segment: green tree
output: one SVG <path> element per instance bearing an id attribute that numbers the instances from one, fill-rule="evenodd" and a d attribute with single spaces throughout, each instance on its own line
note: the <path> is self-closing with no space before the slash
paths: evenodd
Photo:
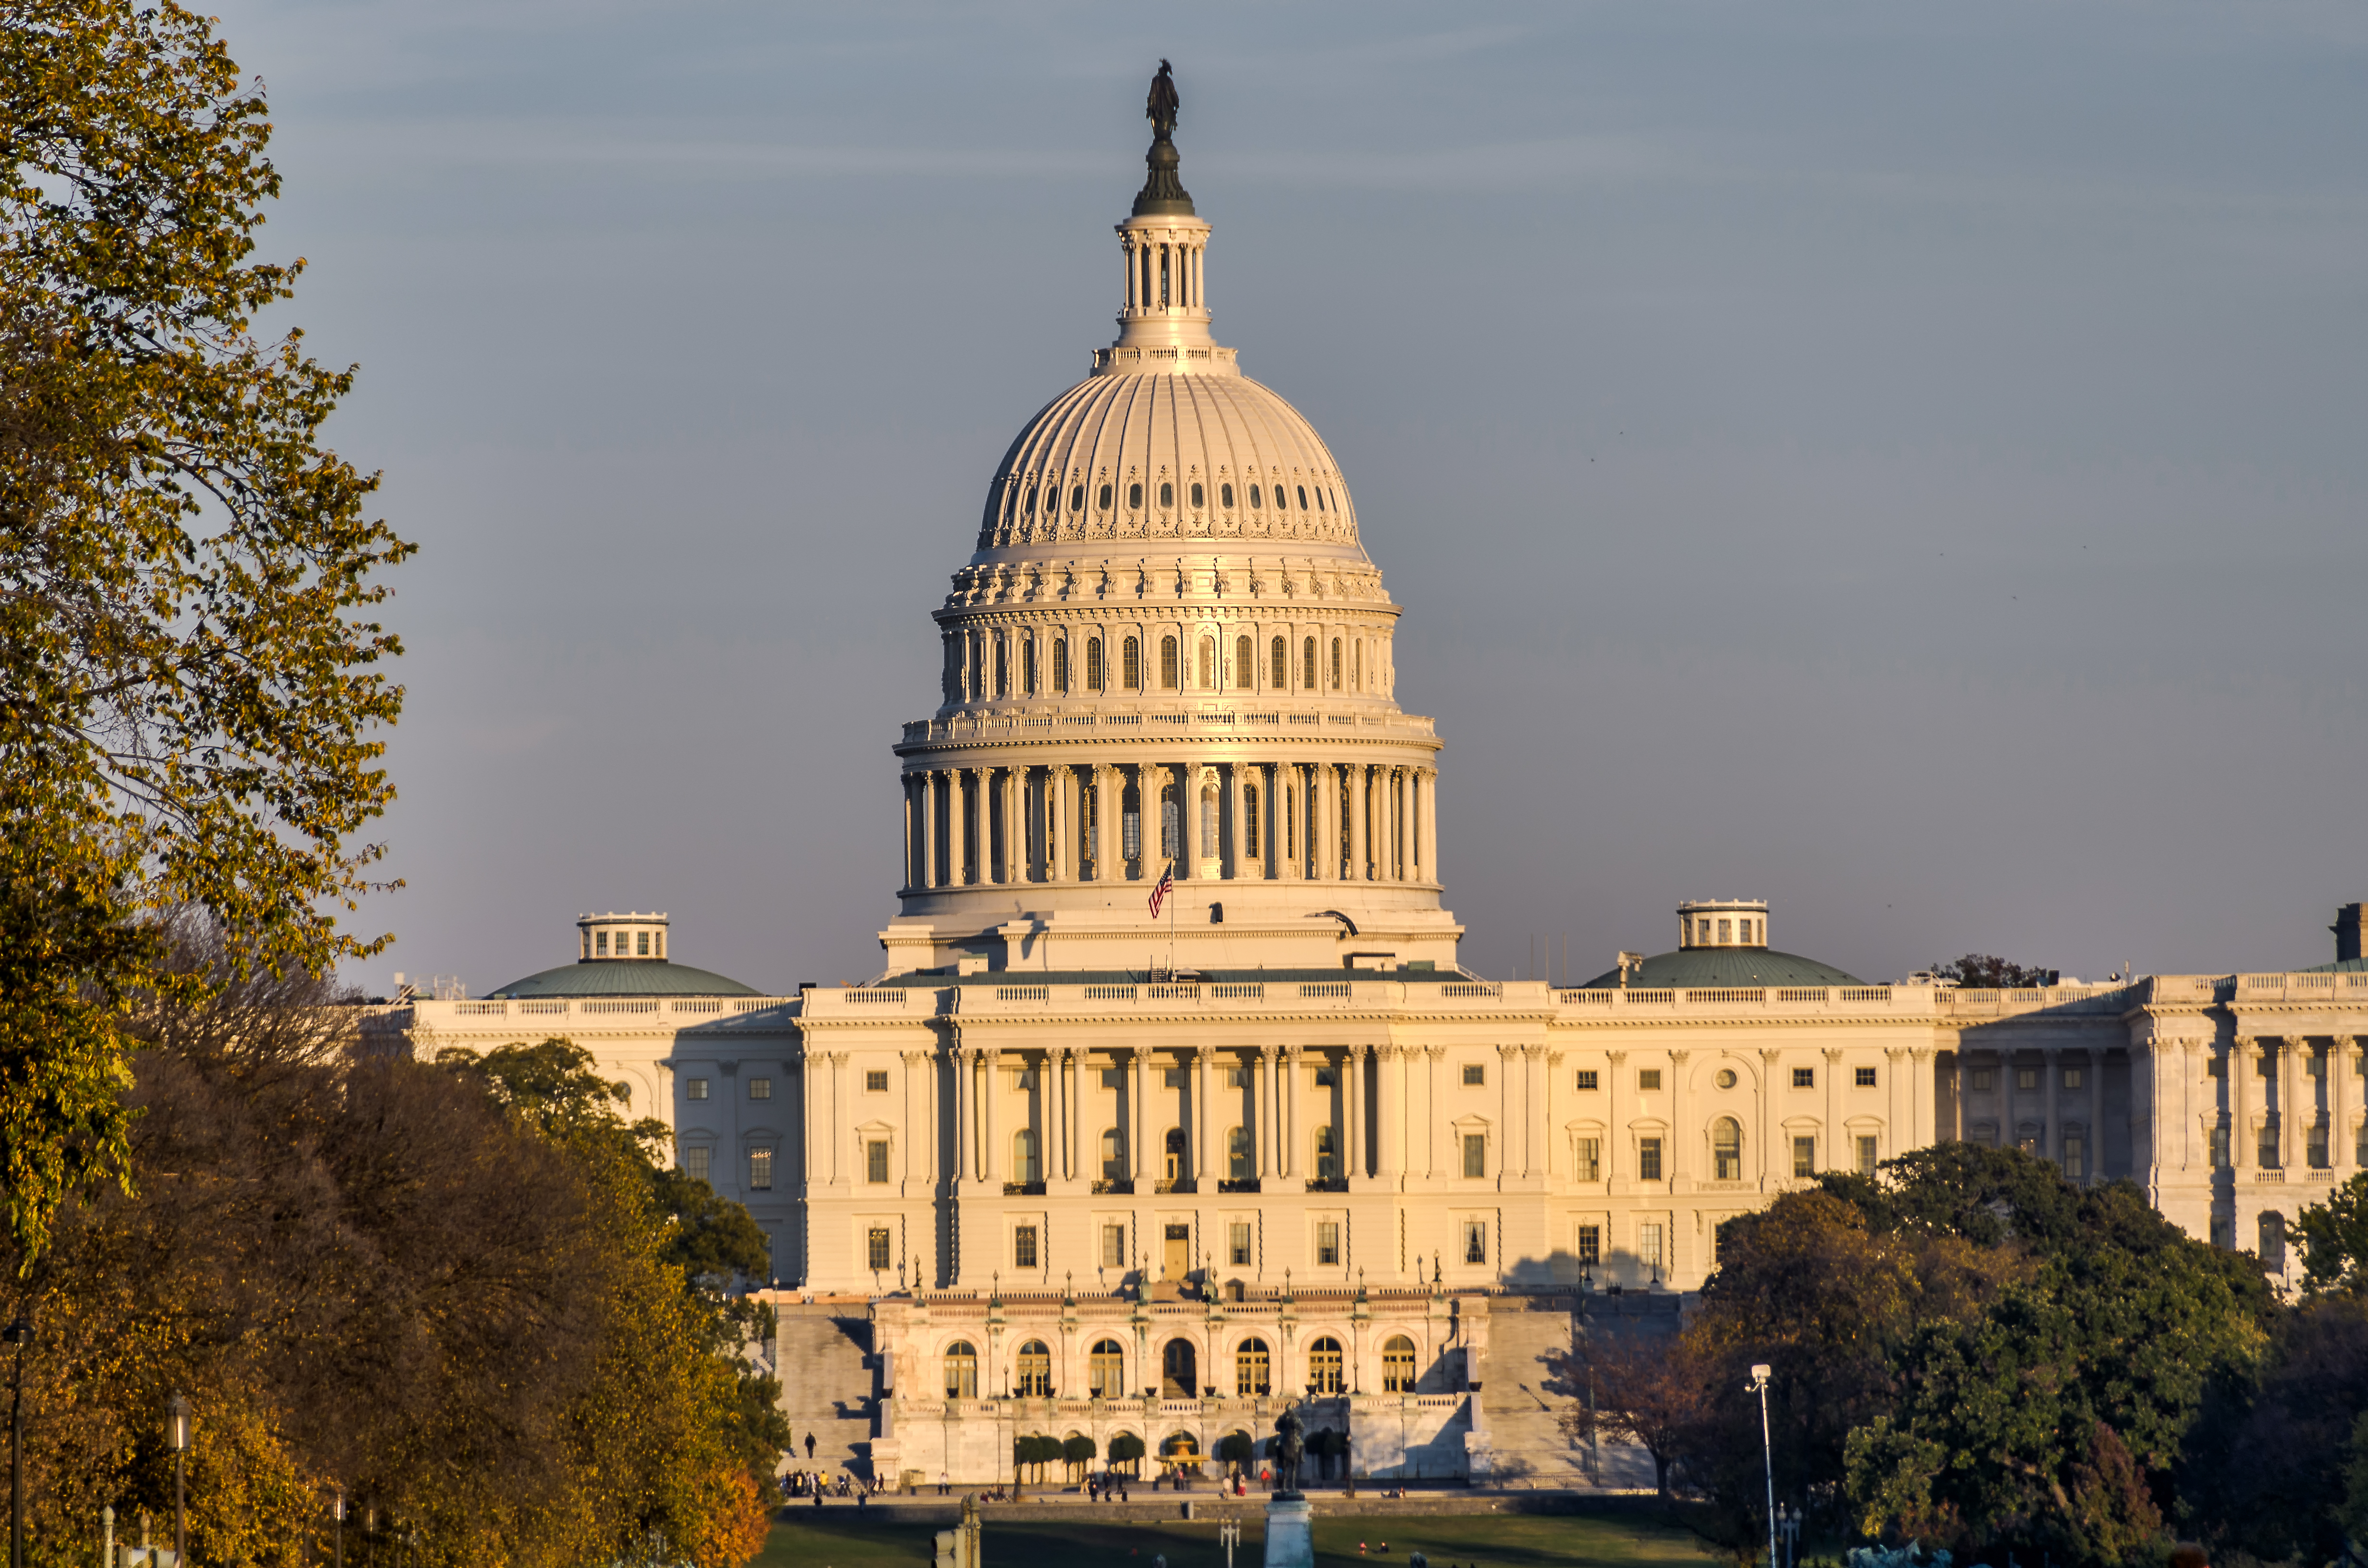
<path id="1" fill-rule="evenodd" d="M 2305 1291 L 2315 1294 L 2342 1291 L 2368 1297 L 2368 1173 L 2362 1173 L 2334 1189 L 2323 1202 L 2305 1206 L 2289 1227 L 2304 1251 Z"/>
<path id="2" fill-rule="evenodd" d="M 0 31 L 0 810 L 10 826 L 0 859 L 0 918 L 14 950 L 0 977 L 0 1108 L 9 1225 L 26 1258 L 39 1254 L 61 1200 L 82 1181 L 127 1172 L 121 1028 L 130 996 L 162 981 L 161 945 L 125 928 L 138 916 L 186 903 L 204 907 L 266 968 L 316 973 L 376 947 L 339 929 L 381 848 L 356 836 L 393 797 L 371 732 L 397 718 L 402 694 L 377 667 L 401 646 L 371 616 L 387 591 L 372 575 L 412 551 L 362 508 L 376 483 L 322 445 L 321 429 L 353 377 L 309 359 L 298 333 L 258 336 L 256 316 L 289 294 L 302 267 L 252 259 L 264 202 L 279 193 L 263 94 L 248 87 L 206 19 L 168 0 L 20 0 Z"/>
<path id="3" fill-rule="evenodd" d="M 1992 955 L 1970 953 L 1950 962 L 1932 966 L 1933 974 L 1939 979 L 1954 981 L 1967 987 L 1998 988 L 2036 987 L 2051 983 L 2055 971 L 2021 965 Z"/>

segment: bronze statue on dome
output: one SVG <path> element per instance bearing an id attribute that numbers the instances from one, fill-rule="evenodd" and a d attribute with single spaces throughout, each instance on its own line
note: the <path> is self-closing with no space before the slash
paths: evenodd
<path id="1" fill-rule="evenodd" d="M 1171 139 L 1176 124 L 1180 100 L 1173 82 L 1171 63 L 1163 57 L 1150 88 L 1146 103 L 1146 116 L 1154 124 L 1156 135 L 1160 140 Z"/>

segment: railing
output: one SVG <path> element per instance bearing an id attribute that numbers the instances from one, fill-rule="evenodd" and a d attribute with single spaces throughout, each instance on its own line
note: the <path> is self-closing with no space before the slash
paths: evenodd
<path id="1" fill-rule="evenodd" d="M 1348 1191 L 1348 1178 L 1344 1176 L 1317 1176 L 1305 1179 L 1305 1191 L 1316 1193 L 1344 1193 Z"/>
<path id="2" fill-rule="evenodd" d="M 1370 727 L 1422 735 L 1435 734 L 1435 724 L 1429 717 L 1395 712 L 1371 714 L 1214 709 L 1179 711 L 1101 711 L 993 718 L 965 715 L 948 720 L 915 721 L 899 726 L 905 744 L 939 743 L 1019 736 L 1049 729 L 1090 729 L 1101 726 L 1139 728 L 1149 722 L 1181 727 L 1199 725 L 1230 727 L 1243 725 Z"/>
<path id="3" fill-rule="evenodd" d="M 1504 990 L 1501 983 L 1453 982 L 1440 984 L 1439 994 L 1443 998 L 1501 998 Z"/>
<path id="4" fill-rule="evenodd" d="M 563 1000 L 530 1000 L 519 1003 L 518 1009 L 522 1015 L 564 1015 L 568 1009 L 568 1004 Z"/>
<path id="5" fill-rule="evenodd" d="M 1776 989 L 1775 999 L 1781 1003 L 1824 1003 L 1827 997 L 1827 987 L 1781 987 Z"/>
<path id="6" fill-rule="evenodd" d="M 1004 1196 L 1042 1196 L 1046 1190 L 1044 1182 L 1040 1181 L 1008 1181 L 1003 1184 Z"/>
<path id="7" fill-rule="evenodd" d="M 1045 1001 L 1049 999 L 1050 991 L 1047 985 L 1005 985 L 995 988 L 997 1001 Z"/>
<path id="8" fill-rule="evenodd" d="M 1210 988 L 1212 998 L 1224 1000 L 1264 1000 L 1265 987 L 1264 983 L 1227 983 L 1214 984 Z"/>
<path id="9" fill-rule="evenodd" d="M 1199 1001 L 1201 994 L 1201 986 L 1196 983 L 1156 983 L 1144 987 L 1149 1000 L 1181 1000 Z"/>
<path id="10" fill-rule="evenodd" d="M 1102 1178 L 1092 1182 L 1091 1192 L 1097 1195 L 1115 1194 L 1123 1195 L 1133 1195 L 1135 1184 L 1132 1178 Z"/>
<path id="11" fill-rule="evenodd" d="M 1083 988 L 1086 999 L 1089 1001 L 1133 1001 L 1137 999 L 1137 987 L 1131 984 L 1088 984 Z"/>
<path id="12" fill-rule="evenodd" d="M 1838 989 L 1838 1000 L 1844 1002 L 1868 1003 L 1876 1002 L 1889 1002 L 1893 992 L 1889 986 L 1870 986 L 1866 987 L 1843 987 Z"/>
<path id="13" fill-rule="evenodd" d="M 712 1015 L 722 1012 L 722 1003 L 717 1001 L 677 1001 L 672 1004 L 671 1011 L 677 1014 Z"/>
<path id="14" fill-rule="evenodd" d="M 643 1001 L 583 1001 L 579 1005 L 583 1012 L 589 1014 L 655 1014 L 659 1009 L 660 1004 L 654 1000 Z"/>
<path id="15" fill-rule="evenodd" d="M 849 1004 L 857 1005 L 902 1006 L 907 994 L 902 989 L 894 990 L 871 988 L 848 988 L 841 994 Z"/>
<path id="16" fill-rule="evenodd" d="M 1689 1003 L 1738 1004 L 1743 1003 L 1764 1003 L 1767 999 L 1766 988 L 1707 988 L 1703 989 L 1689 989 L 1686 994 Z"/>
<path id="17" fill-rule="evenodd" d="M 1353 995 L 1353 983 L 1344 982 L 1299 983 L 1298 994 L 1303 999 L 1348 998 Z"/>
<path id="18" fill-rule="evenodd" d="M 1224 1178 L 1219 1181 L 1218 1189 L 1221 1194 L 1256 1194 L 1261 1190 L 1260 1179 L 1254 1177 L 1245 1178 Z"/>
<path id="19" fill-rule="evenodd" d="M 462 1002 L 456 1005 L 455 1012 L 461 1016 L 506 1016 L 507 1009 L 506 1002 Z"/>

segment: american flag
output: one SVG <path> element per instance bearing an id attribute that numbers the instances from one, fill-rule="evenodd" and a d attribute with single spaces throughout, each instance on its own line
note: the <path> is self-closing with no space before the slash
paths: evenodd
<path id="1" fill-rule="evenodd" d="M 1149 909 L 1151 915 L 1155 919 L 1160 911 L 1163 902 L 1172 893 L 1174 886 L 1171 864 L 1149 895 Z"/>

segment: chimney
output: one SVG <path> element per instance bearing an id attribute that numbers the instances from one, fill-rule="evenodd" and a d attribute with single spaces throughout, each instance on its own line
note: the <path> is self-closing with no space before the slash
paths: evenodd
<path id="1" fill-rule="evenodd" d="M 2339 910 L 2337 921 L 2330 928 L 2336 936 L 2336 958 L 2339 962 L 2361 960 L 2362 953 L 2363 904 L 2359 902 L 2341 906 Z"/>

